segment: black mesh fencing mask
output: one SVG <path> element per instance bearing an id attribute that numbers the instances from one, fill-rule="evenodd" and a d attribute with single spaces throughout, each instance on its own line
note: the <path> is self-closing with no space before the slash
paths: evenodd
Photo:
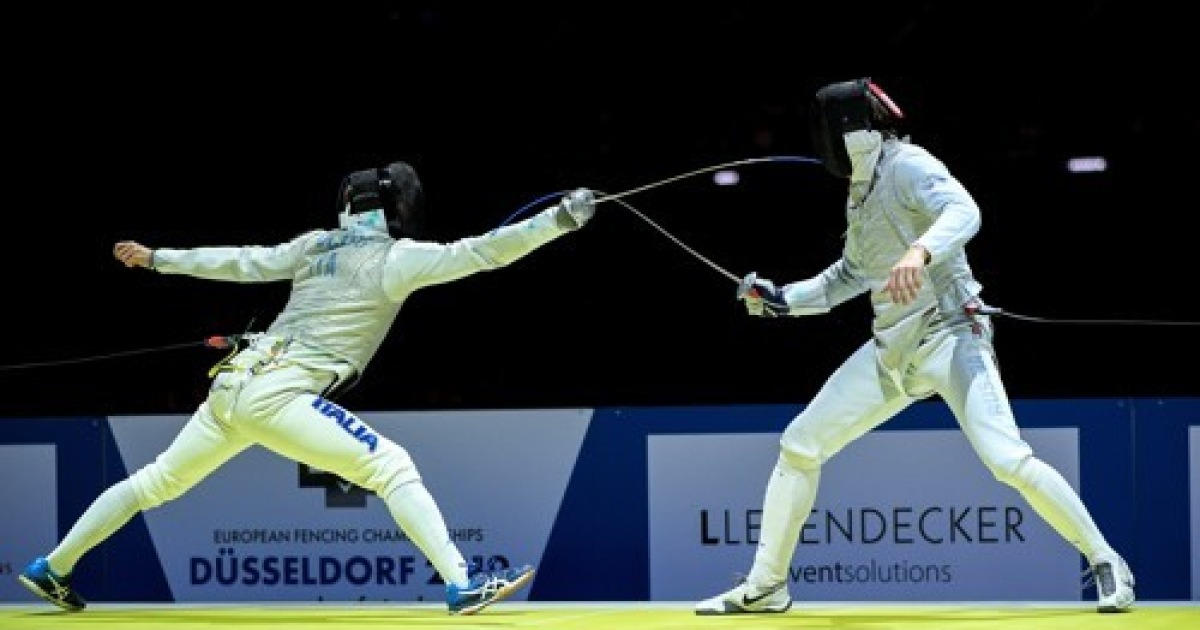
<path id="1" fill-rule="evenodd" d="M 384 211 L 390 231 L 399 236 L 418 237 L 422 231 L 423 188 L 414 167 L 405 162 L 397 161 L 382 167 L 354 171 L 344 178 L 339 191 L 339 211 L 351 215 L 380 209 Z"/>
<path id="2" fill-rule="evenodd" d="M 810 133 L 817 156 L 828 171 L 838 177 L 849 178 L 852 171 L 851 162 L 844 143 L 844 134 L 861 130 L 893 130 L 903 118 L 902 112 L 886 94 L 869 77 L 825 85 L 817 91 L 810 110 Z"/>

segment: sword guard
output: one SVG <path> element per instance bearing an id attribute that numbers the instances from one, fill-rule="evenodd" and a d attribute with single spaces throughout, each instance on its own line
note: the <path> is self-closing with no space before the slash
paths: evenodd
<path id="1" fill-rule="evenodd" d="M 754 285 L 757 280 L 757 272 L 751 272 L 744 277 L 740 282 L 737 292 L 737 299 L 744 300 L 748 297 L 755 298 L 761 297 Z"/>

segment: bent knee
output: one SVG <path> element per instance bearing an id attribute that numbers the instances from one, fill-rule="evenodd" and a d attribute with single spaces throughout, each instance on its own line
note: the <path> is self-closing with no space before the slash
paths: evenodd
<path id="1" fill-rule="evenodd" d="M 138 507 L 143 510 L 151 509 L 177 498 L 189 489 L 196 482 L 169 470 L 159 462 L 155 461 L 139 470 L 132 475 L 131 480 L 136 496 Z"/>
<path id="2" fill-rule="evenodd" d="M 820 449 L 817 445 L 796 436 L 791 436 L 786 433 L 780 441 L 780 460 L 790 466 L 803 471 L 813 471 L 819 469 L 823 462 Z"/>
<path id="3" fill-rule="evenodd" d="M 985 463 L 995 479 L 1014 488 L 1019 489 L 1029 486 L 1033 479 L 1032 471 L 1037 466 L 1033 463 L 1036 459 L 1030 454 L 1024 454 L 1019 457 L 1001 458 L 986 461 Z"/>
<path id="4" fill-rule="evenodd" d="M 393 441 L 384 439 L 377 453 L 366 461 L 362 470 L 357 473 L 358 484 L 382 497 L 388 496 L 398 488 L 407 484 L 422 481 L 415 463 L 406 449 Z"/>

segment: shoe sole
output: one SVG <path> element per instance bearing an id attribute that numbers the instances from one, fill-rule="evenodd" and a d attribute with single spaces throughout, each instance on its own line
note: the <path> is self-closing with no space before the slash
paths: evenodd
<path id="1" fill-rule="evenodd" d="M 787 612 L 791 608 L 793 601 L 789 600 L 787 604 L 782 608 L 776 609 L 768 609 L 752 610 L 741 608 L 728 609 L 720 611 L 714 610 L 695 610 L 695 615 L 706 616 L 737 615 L 748 615 L 777 614 Z"/>
<path id="2" fill-rule="evenodd" d="M 1106 614 L 1121 613 L 1129 612 L 1132 608 L 1135 601 L 1131 599 L 1128 603 L 1122 604 L 1099 606 L 1097 608 L 1097 612 Z"/>
<path id="3" fill-rule="evenodd" d="M 22 585 L 40 598 L 68 612 L 77 612 L 83 610 L 83 607 L 78 607 L 70 605 L 54 598 L 41 589 L 35 582 L 23 575 L 19 575 L 18 579 Z"/>
<path id="4" fill-rule="evenodd" d="M 492 604 L 504 599 L 521 588 L 533 577 L 535 570 L 531 570 L 518 578 L 508 585 L 499 589 L 494 597 L 475 606 L 462 609 L 455 614 L 459 615 L 470 615 L 475 614 Z"/>

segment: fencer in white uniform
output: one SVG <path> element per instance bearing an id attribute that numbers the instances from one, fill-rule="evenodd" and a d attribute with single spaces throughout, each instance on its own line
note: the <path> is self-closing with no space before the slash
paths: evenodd
<path id="1" fill-rule="evenodd" d="M 841 258 L 813 277 L 780 286 L 749 273 L 738 290 L 750 314 L 761 316 L 801 316 L 822 314 L 866 292 L 873 308 L 872 336 L 836 369 L 809 403 L 783 430 L 778 458 L 765 490 L 759 543 L 748 575 L 731 590 L 696 604 L 696 614 L 785 612 L 792 604 L 787 577 L 800 532 L 813 507 L 823 464 L 850 443 L 917 401 L 937 394 L 946 402 L 978 456 L 998 480 L 1016 489 L 1042 518 L 1086 559 L 1096 584 L 1101 612 L 1127 611 L 1134 603 L 1133 576 L 1127 564 L 1106 540 L 1073 488 L 1057 471 L 1037 457 L 1018 429 L 998 367 L 992 343 L 992 324 L 964 248 L 981 227 L 980 209 L 970 194 L 939 159 L 897 132 L 904 114 L 873 80 L 866 78 L 829 84 L 818 91 L 810 111 L 814 145 L 826 169 L 849 182 L 846 212 L 848 226 Z"/>
<path id="2" fill-rule="evenodd" d="M 420 180 L 409 163 L 395 162 L 384 167 L 356 171 L 345 178 L 339 192 L 340 228 L 311 230 L 277 246 L 234 246 L 152 249 L 128 240 L 115 244 L 114 256 L 128 266 L 204 279 L 247 283 L 285 281 L 293 286 L 287 304 L 264 332 L 251 336 L 248 345 L 214 368 L 210 392 L 172 443 L 155 460 L 100 494 L 51 553 L 32 562 L 19 577 L 34 593 L 67 610 L 82 610 L 87 603 L 69 585 L 78 560 L 137 514 L 177 498 L 235 455 L 256 444 L 319 470 L 331 472 L 379 496 L 399 526 L 429 560 L 446 583 L 449 612 L 470 615 L 527 583 L 534 571 L 528 566 L 487 574 L 468 575 L 468 567 L 407 450 L 332 400 L 334 393 L 361 376 L 393 324 L 403 303 L 417 290 L 506 266 L 589 221 L 595 210 L 594 192 L 582 188 L 565 195 L 557 204 L 519 222 L 446 244 L 414 238 L 423 196 Z"/>

